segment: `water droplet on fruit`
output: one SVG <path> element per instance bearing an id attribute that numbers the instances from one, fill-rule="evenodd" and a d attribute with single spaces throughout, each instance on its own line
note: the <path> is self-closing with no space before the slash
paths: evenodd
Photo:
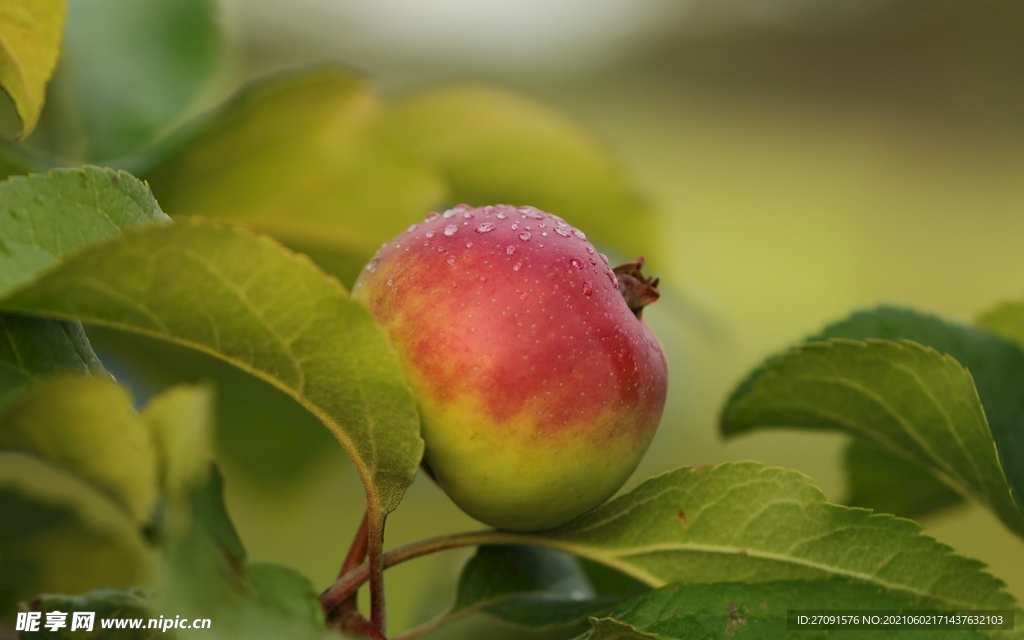
<path id="1" fill-rule="evenodd" d="M 518 260 L 512 267 L 514 271 L 519 271 L 522 267 L 522 263 Z"/>
<path id="2" fill-rule="evenodd" d="M 449 254 L 446 260 L 447 264 L 452 265 L 456 262 L 456 258 L 454 254 Z"/>
<path id="3" fill-rule="evenodd" d="M 545 237 L 549 234 L 546 231 L 541 233 L 542 236 Z"/>
<path id="4" fill-rule="evenodd" d="M 473 241 L 472 243 L 471 241 L 466 243 L 466 248 L 471 248 L 473 245 Z"/>
<path id="5" fill-rule="evenodd" d="M 445 251 L 445 247 L 443 246 L 438 246 L 437 251 L 439 252 L 443 252 Z"/>
<path id="6" fill-rule="evenodd" d="M 523 232 L 519 234 L 518 235 L 519 239 L 523 241 L 528 241 L 531 239 L 532 235 L 528 232 Z"/>
<path id="7" fill-rule="evenodd" d="M 428 231 L 424 234 L 426 238 L 430 238 L 434 237 L 435 233 L 432 231 Z"/>
<path id="8" fill-rule="evenodd" d="M 511 245 L 510 245 L 506 247 L 506 253 L 509 255 L 514 255 L 514 254 L 516 250 L 515 246 Z"/>
<path id="9" fill-rule="evenodd" d="M 483 222 L 476 229 L 477 233 L 486 233 L 491 231 L 495 229 L 495 224 L 490 222 Z"/>
<path id="10" fill-rule="evenodd" d="M 445 211 L 443 215 L 444 218 L 448 219 L 453 217 L 456 215 L 456 211 L 453 209 L 448 209 L 450 210 Z"/>
<path id="11" fill-rule="evenodd" d="M 591 284 L 589 283 L 584 283 L 583 286 L 583 291 L 584 295 L 590 297 L 593 293 L 593 288 Z"/>
<path id="12" fill-rule="evenodd" d="M 555 232 L 564 237 L 568 237 L 571 232 L 568 226 L 563 224 L 555 226 Z"/>
<path id="13" fill-rule="evenodd" d="M 518 230 L 518 223 L 514 223 L 511 225 L 511 229 L 514 230 Z"/>
<path id="14" fill-rule="evenodd" d="M 497 218 L 503 220 L 507 218 L 507 216 L 504 212 L 500 212 L 496 214 L 496 216 Z"/>
<path id="15" fill-rule="evenodd" d="M 519 298 L 522 300 L 526 300 L 528 296 L 529 295 L 525 292 L 521 292 L 523 293 L 520 293 Z"/>
<path id="16" fill-rule="evenodd" d="M 530 206 L 525 206 L 518 209 L 520 213 L 527 217 L 534 219 L 543 219 L 544 217 L 542 213 L 535 208 Z"/>
<path id="17" fill-rule="evenodd" d="M 389 287 L 394 285 L 394 278 L 388 278 L 387 280 L 387 284 Z"/>
<path id="18" fill-rule="evenodd" d="M 422 245 L 422 246 L 427 247 L 431 245 L 431 243 L 429 240 L 425 240 Z"/>
<path id="19" fill-rule="evenodd" d="M 425 221 L 430 221 L 435 219 L 439 217 L 439 214 L 436 212 L 431 212 L 426 216 Z"/>
<path id="20" fill-rule="evenodd" d="M 581 231 L 577 229 L 572 229 L 572 233 L 582 240 L 586 240 L 586 235 Z"/>
<path id="21" fill-rule="evenodd" d="M 610 281 L 612 285 L 617 287 L 618 285 L 617 280 L 615 276 L 612 272 L 608 271 L 609 272 L 605 272 Z"/>
<path id="22" fill-rule="evenodd" d="M 410 232 L 414 231 L 420 225 L 416 224 L 411 224 L 407 229 L 407 233 Z"/>
<path id="23" fill-rule="evenodd" d="M 450 237 L 454 235 L 458 230 L 458 226 L 454 225 L 455 224 L 451 224 L 446 226 L 443 232 L 445 236 Z"/>
<path id="24" fill-rule="evenodd" d="M 570 260 L 570 264 L 574 267 L 578 269 L 582 269 L 584 265 L 583 266 L 583 262 L 576 258 L 571 258 Z"/>
<path id="25" fill-rule="evenodd" d="M 608 256 L 602 253 L 601 253 L 599 254 L 598 254 L 606 264 L 609 263 L 609 259 Z"/>
<path id="26" fill-rule="evenodd" d="M 594 255 L 595 253 L 595 249 L 591 246 L 587 246 L 587 251 L 590 255 Z"/>
<path id="27" fill-rule="evenodd" d="M 479 279 L 480 282 L 482 283 L 487 281 L 486 277 L 484 276 L 480 276 Z"/>

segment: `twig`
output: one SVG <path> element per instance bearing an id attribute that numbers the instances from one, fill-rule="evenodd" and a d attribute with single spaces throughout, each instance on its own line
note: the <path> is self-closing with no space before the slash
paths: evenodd
<path id="1" fill-rule="evenodd" d="M 544 541 L 529 535 L 490 530 L 447 535 L 415 542 L 395 549 L 382 555 L 382 570 L 408 560 L 439 551 L 470 546 L 501 544 L 521 544 L 532 545 L 543 544 Z M 346 599 L 370 578 L 370 564 L 373 560 L 373 537 L 371 529 L 370 542 L 370 556 L 368 560 L 339 578 L 319 596 L 325 611 L 331 611 Z"/>

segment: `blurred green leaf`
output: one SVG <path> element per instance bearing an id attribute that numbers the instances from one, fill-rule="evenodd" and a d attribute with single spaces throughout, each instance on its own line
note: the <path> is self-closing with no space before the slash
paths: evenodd
<path id="1" fill-rule="evenodd" d="M 951 357 L 910 341 L 894 342 L 871 340 L 865 343 L 836 338 L 826 343 L 806 343 L 772 360 L 740 385 L 722 412 L 722 432 L 729 436 L 764 427 L 798 427 L 841 430 L 870 440 L 942 478 L 944 482 L 990 508 L 1012 531 L 1024 536 L 1024 517 L 1011 491 L 970 373 Z"/>
<path id="2" fill-rule="evenodd" d="M 62 593 L 81 593 L 102 585 L 119 588 L 135 585 L 145 580 L 151 569 L 153 558 L 136 522 L 127 516 L 123 508 L 93 486 L 70 473 L 28 453 L 0 451 L 0 523 L 0 595 L 0 618 L 6 617 L 18 601 L 32 598 L 41 592 Z"/>
<path id="3" fill-rule="evenodd" d="M 343 69 L 330 67 L 264 81 L 246 88 L 231 101 L 179 135 L 180 142 L 166 159 L 145 175 L 164 207 L 174 215 L 195 214 L 243 221 L 268 231 L 286 243 L 312 244 L 325 251 L 357 256 L 362 265 L 381 244 L 423 217 L 448 195 L 443 180 L 430 168 L 380 137 L 376 127 L 382 105 L 366 82 Z"/>
<path id="4" fill-rule="evenodd" d="M 149 520 L 157 499 L 158 482 L 157 458 L 149 432 L 135 411 L 125 391 L 107 378 L 60 375 L 38 383 L 0 417 L 0 450 L 28 452 L 35 455 L 91 484 L 118 504 L 140 527 Z"/>
<path id="5" fill-rule="evenodd" d="M 1024 302 L 1018 301 L 1010 301 L 1001 304 L 983 313 L 977 320 L 977 325 L 990 330 L 1024 347 Z"/>
<path id="6" fill-rule="evenodd" d="M 310 580 L 293 569 L 275 563 L 263 562 L 249 562 L 246 573 L 248 581 L 262 602 L 268 607 L 276 608 L 284 615 L 297 621 L 304 621 L 315 627 L 323 627 L 325 623 L 325 616 L 316 590 Z"/>
<path id="7" fill-rule="evenodd" d="M 192 218 L 172 225 L 151 226 L 101 246 L 80 250 L 27 287 L 7 297 L 2 306 L 10 310 L 70 318 L 158 337 L 211 353 L 275 385 L 298 400 L 330 428 L 353 459 L 367 489 L 370 510 L 380 516 L 394 509 L 414 477 L 423 449 L 415 405 L 386 337 L 362 306 L 350 300 L 339 284 L 316 269 L 306 257 L 293 255 L 268 238 L 238 228 Z"/>
<path id="8" fill-rule="evenodd" d="M 36 133 L 25 142 L 32 149 L 52 156 L 51 163 L 90 162 L 107 164 L 150 143 L 185 114 L 195 102 L 220 64 L 222 45 L 217 2 L 210 0 L 77 0 L 69 4 L 62 59 L 48 93 L 48 104 Z"/>
<path id="9" fill-rule="evenodd" d="M 35 127 L 44 104 L 46 87 L 60 56 L 61 38 L 67 9 L 66 0 L 6 0 L 0 4 L 0 84 L 12 99 L 22 124 L 21 138 L 31 133 Z"/>
<path id="10" fill-rule="evenodd" d="M 146 619 L 143 627 L 148 626 L 148 620 L 157 616 L 152 613 L 150 597 L 139 589 L 114 590 L 107 588 L 100 588 L 81 595 L 46 595 L 33 602 L 31 610 L 44 612 L 39 632 L 23 632 L 20 637 L 29 640 L 33 638 L 50 638 L 58 640 L 152 640 L 161 636 L 167 637 L 161 628 L 149 629 L 103 628 L 101 619 L 110 618 L 129 620 Z M 67 612 L 66 626 L 55 633 L 43 628 L 46 621 L 45 612 Z M 81 628 L 71 631 L 73 612 L 95 612 L 92 632 Z"/>
<path id="11" fill-rule="evenodd" d="M 211 628 L 195 630 L 175 630 L 177 638 L 327 638 L 322 611 L 315 591 L 308 579 L 284 567 L 261 563 L 247 563 L 245 551 L 224 506 L 222 479 L 216 467 L 210 464 L 208 444 L 212 436 L 213 405 L 209 389 L 202 387 L 176 387 L 155 398 L 144 410 L 145 416 L 153 425 L 167 451 L 168 481 L 172 489 L 168 512 L 163 573 L 160 580 L 157 607 L 164 615 L 211 619 Z"/>
<path id="12" fill-rule="evenodd" d="M 475 611 L 481 611 L 511 624 L 534 629 L 575 626 L 584 623 L 591 616 L 608 613 L 622 598 L 601 597 L 596 594 L 580 564 L 573 556 L 551 550 L 525 546 L 481 546 L 464 567 L 459 582 L 456 601 L 446 617 L 451 620 Z"/>
<path id="13" fill-rule="evenodd" d="M 915 518 L 964 501 L 962 496 L 942 483 L 926 471 L 887 451 L 859 438 L 847 445 L 844 455 L 844 467 L 848 481 L 847 496 L 843 502 L 851 506 L 867 508 L 908 518 Z"/>
<path id="14" fill-rule="evenodd" d="M 911 340 L 951 356 L 969 372 L 977 389 L 1002 465 L 1019 506 L 1024 495 L 1024 440 L 1018 436 L 1024 428 L 1024 394 L 1019 393 L 1024 386 L 1024 352 L 1013 344 L 989 331 L 946 321 L 936 316 L 906 309 L 883 306 L 873 310 L 859 312 L 842 321 L 832 324 L 807 341 L 826 340 L 830 338 L 843 338 L 862 341 L 871 338 L 894 341 Z M 937 495 L 942 493 L 941 483 L 936 483 L 929 491 Z"/>
<path id="15" fill-rule="evenodd" d="M 327 459 L 346 458 L 334 437 L 314 415 L 278 388 L 210 355 L 174 344 L 139 335 L 95 326 L 89 328 L 89 337 L 103 361 L 140 397 L 144 398 L 176 384 L 210 381 L 217 390 L 216 423 L 216 448 L 219 464 L 244 477 L 252 486 L 268 492 L 286 489 L 305 478 Z"/>
<path id="16" fill-rule="evenodd" d="M 161 489 L 172 502 L 179 502 L 188 500 L 194 486 L 207 477 L 214 462 L 214 452 L 212 443 L 214 406 L 214 391 L 207 385 L 190 386 L 181 385 L 166 390 L 152 399 L 143 409 L 142 416 L 156 445 L 159 457 Z M 226 539 L 234 536 L 233 532 L 222 537 Z"/>
<path id="17" fill-rule="evenodd" d="M 836 577 L 856 581 L 904 598 L 924 601 L 941 608 L 1012 608 L 1015 602 L 1001 581 L 982 571 L 982 563 L 954 555 L 949 548 L 920 533 L 920 527 L 911 521 L 827 503 L 820 491 L 802 474 L 746 461 L 696 469 L 684 468 L 657 476 L 559 529 L 527 535 L 505 534 L 511 544 L 533 544 L 567 552 L 604 563 L 655 587 L 671 583 L 696 584 L 720 582 L 724 579 L 755 583 L 783 580 L 818 580 Z"/>
<path id="18" fill-rule="evenodd" d="M 653 227 L 649 209 L 608 154 L 587 132 L 550 108 L 509 90 L 478 86 L 458 86 L 416 94 L 392 106 L 383 125 L 395 144 L 407 148 L 429 165 L 437 168 L 449 182 L 451 199 L 477 206 L 501 203 L 531 205 L 560 216 L 602 242 L 632 257 L 652 250 Z"/>
<path id="19" fill-rule="evenodd" d="M 865 640 L 878 637 L 912 639 L 936 633 L 951 640 L 983 639 L 990 637 L 986 632 L 960 629 L 935 632 L 896 629 L 884 631 L 875 629 L 832 631 L 803 630 L 795 633 L 787 629 L 787 611 L 792 610 L 915 610 L 923 607 L 874 587 L 838 580 L 822 581 L 791 581 L 750 584 L 731 582 L 702 585 L 669 585 L 624 603 L 603 620 L 595 621 L 594 630 L 587 638 L 644 638 L 649 637 L 675 639 L 708 638 L 725 638 L 769 640 L 784 640 L 795 636 L 812 639 L 831 637 L 835 634 L 851 640 Z M 624 631 L 617 635 L 607 633 L 617 627 L 612 621 L 631 624 L 642 635 L 631 635 Z"/>
<path id="20" fill-rule="evenodd" d="M 10 291 L 58 261 L 62 255 L 78 247 L 117 235 L 125 229 L 149 223 L 169 221 L 160 209 L 144 183 L 126 173 L 92 167 L 79 169 L 53 170 L 44 175 L 10 178 L 0 183 L 0 292 Z"/>
<path id="21" fill-rule="evenodd" d="M 90 375 L 105 373 L 102 365 L 96 356 L 80 324 L 76 322 L 62 322 L 25 316 L 0 314 L 0 414 L 22 393 L 41 376 L 63 372 Z"/>

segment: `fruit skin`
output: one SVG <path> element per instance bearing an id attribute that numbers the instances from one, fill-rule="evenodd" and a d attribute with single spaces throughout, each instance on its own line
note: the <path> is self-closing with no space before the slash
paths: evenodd
<path id="1" fill-rule="evenodd" d="M 434 214 L 384 246 L 364 269 L 351 296 L 363 303 L 388 333 L 420 405 L 426 462 L 444 492 L 467 514 L 494 527 L 512 531 L 534 531 L 558 526 L 599 505 L 619 489 L 640 461 L 658 426 L 666 397 L 667 367 L 660 345 L 645 322 L 626 305 L 614 272 L 580 232 L 556 217 L 530 207 L 460 205 L 442 215 Z"/>

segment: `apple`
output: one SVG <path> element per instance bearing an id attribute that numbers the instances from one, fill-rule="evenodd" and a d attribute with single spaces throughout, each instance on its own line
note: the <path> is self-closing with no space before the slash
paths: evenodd
<path id="1" fill-rule="evenodd" d="M 667 366 L 660 344 L 641 317 L 643 307 L 658 298 L 657 282 L 641 274 L 642 260 L 612 269 L 581 232 L 559 218 L 532 207 L 460 205 L 439 215 L 434 213 L 383 247 L 364 269 L 351 295 L 364 304 L 389 335 L 420 407 L 427 468 L 447 495 L 467 514 L 496 528 L 514 531 L 534 531 L 558 526 L 601 504 L 618 490 L 635 469 L 657 429 L 666 399 Z"/>

